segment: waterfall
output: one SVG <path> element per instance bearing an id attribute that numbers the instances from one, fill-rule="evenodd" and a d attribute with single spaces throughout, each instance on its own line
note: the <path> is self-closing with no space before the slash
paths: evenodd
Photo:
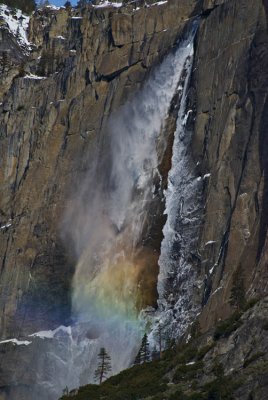
<path id="1" fill-rule="evenodd" d="M 72 227 L 69 235 L 75 244 L 79 257 L 73 282 L 73 315 L 78 327 L 82 327 L 83 334 L 92 349 L 92 355 L 87 357 L 87 363 L 91 359 L 93 373 L 95 367 L 97 352 L 101 346 L 105 346 L 112 358 L 113 374 L 129 366 L 138 348 L 143 330 L 139 312 L 147 306 L 156 304 L 157 296 L 156 288 L 159 269 L 158 264 L 159 253 L 151 244 L 147 245 L 145 237 L 148 232 L 148 214 L 157 198 L 157 187 L 161 186 L 161 178 L 158 167 L 163 155 L 163 149 L 167 134 L 165 124 L 174 95 L 181 90 L 182 80 L 185 93 L 180 106 L 181 114 L 184 107 L 185 94 L 190 74 L 193 55 L 193 42 L 194 32 L 166 57 L 162 64 L 153 70 L 148 80 L 140 90 L 108 120 L 98 160 L 94 164 L 84 182 L 81 191 L 72 203 L 73 208 L 67 218 L 67 225 Z"/>
<path id="2" fill-rule="evenodd" d="M 163 273 L 163 266 L 167 260 L 167 253 L 172 250 L 167 243 L 171 241 L 167 233 L 167 226 L 171 226 L 175 217 L 177 200 L 175 191 L 169 196 L 171 180 L 176 187 L 176 174 L 180 175 L 181 164 L 174 167 L 177 158 L 182 157 L 190 138 L 182 139 L 183 125 L 183 113 L 193 57 L 194 28 L 187 39 L 183 41 L 164 60 L 161 65 L 154 69 L 142 89 L 138 92 L 108 120 L 98 160 L 94 164 L 83 183 L 81 190 L 72 203 L 73 209 L 66 217 L 67 225 L 73 228 L 68 232 L 79 256 L 73 283 L 73 314 L 79 334 L 79 339 L 88 350 L 85 357 L 82 352 L 78 350 L 81 366 L 87 364 L 87 371 L 86 381 L 93 380 L 93 373 L 96 366 L 96 357 L 100 347 L 105 346 L 112 359 L 113 374 L 129 366 L 138 349 L 143 331 L 143 321 L 140 317 L 140 311 L 147 306 L 155 304 L 157 299 L 156 287 L 159 270 L 158 262 L 159 252 L 150 244 L 146 244 L 145 236 L 148 232 L 148 214 L 155 201 L 159 200 L 157 192 L 161 186 L 159 167 L 167 138 L 166 120 L 175 94 L 181 93 L 177 128 L 174 145 L 173 166 L 169 176 L 166 210 L 168 216 L 160 261 L 160 280 L 158 286 L 161 306 L 163 294 L 161 283 L 170 266 Z M 82 367 L 79 373 L 76 366 L 76 373 L 81 376 L 79 383 L 84 383 Z M 179 140 L 184 140 L 184 150 L 180 150 Z"/>
<path id="3" fill-rule="evenodd" d="M 152 321 L 154 326 L 159 317 L 173 329 L 174 321 L 184 327 L 189 321 L 189 296 L 184 296 L 187 285 L 193 283 L 189 254 L 194 247 L 197 234 L 196 217 L 198 191 L 200 186 L 192 173 L 188 154 L 191 136 L 187 131 L 187 116 L 190 112 L 186 107 L 187 92 L 192 67 L 196 26 L 194 25 L 186 40 L 181 41 L 151 73 L 146 83 L 130 100 L 108 119 L 96 156 L 85 178 L 72 198 L 71 207 L 67 210 L 62 228 L 67 247 L 73 248 L 77 261 L 73 283 L 73 323 L 71 327 L 60 327 L 54 331 L 36 333 L 28 337 L 29 343 L 26 349 L 36 355 L 34 363 L 37 381 L 28 399 L 53 400 L 60 396 L 64 387 L 74 388 L 93 381 L 99 349 L 104 346 L 112 358 L 112 374 L 130 366 L 139 347 L 146 320 L 141 312 L 149 306 L 159 309 Z M 168 120 L 174 101 L 176 110 L 177 126 L 174 139 L 172 164 L 165 193 L 166 203 L 163 196 L 165 185 L 160 166 L 170 139 Z M 161 217 L 166 206 L 166 221 L 163 241 L 155 240 L 154 221 Z M 185 311 L 181 319 L 176 319 L 176 311 L 181 307 Z M 171 276 L 174 282 L 169 289 L 167 285 Z M 180 251 L 175 251 L 179 243 Z"/>
<path id="4" fill-rule="evenodd" d="M 189 52 L 185 65 L 185 79 L 180 87 L 181 93 L 181 99 L 173 145 L 172 166 L 168 175 L 168 186 L 165 192 L 166 206 L 165 212 L 167 219 L 163 230 L 164 236 L 161 246 L 161 252 L 159 260 L 158 295 L 158 310 L 154 318 L 154 325 L 151 337 L 156 335 L 160 325 L 165 338 L 176 338 L 182 335 L 194 319 L 200 309 L 199 297 L 194 295 L 198 290 L 196 278 L 195 262 L 198 258 L 197 248 L 202 210 L 201 206 L 202 186 L 202 179 L 196 176 L 195 166 L 191 157 L 190 147 L 192 136 L 192 128 L 187 126 L 193 112 L 187 105 L 187 97 L 194 56 L 194 48 L 193 41 L 190 41 L 187 47 Z"/>

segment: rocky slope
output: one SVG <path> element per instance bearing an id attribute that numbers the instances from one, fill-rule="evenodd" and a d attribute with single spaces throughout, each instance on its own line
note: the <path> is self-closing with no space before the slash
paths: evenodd
<path id="1" fill-rule="evenodd" d="M 151 399 L 156 400 L 249 400 L 266 400 L 268 387 L 267 332 L 268 311 L 267 297 L 252 307 L 248 304 L 249 309 L 241 314 L 236 313 L 229 319 L 202 335 L 196 331 L 191 341 L 187 343 L 182 341 L 165 352 L 160 360 L 133 367 L 109 379 L 101 385 L 90 385 L 71 391 L 60 399 L 65 400 L 70 399 L 79 400 L 93 399 L 114 400 Z"/>
<path id="2" fill-rule="evenodd" d="M 202 309 L 199 319 L 203 333 L 212 328 L 218 321 L 229 317 L 233 311 L 229 301 L 232 289 L 238 286 L 244 298 L 263 298 L 267 293 L 267 173 L 266 149 L 268 70 L 267 2 L 259 0 L 170 0 L 157 5 L 148 1 L 149 8 L 142 1 L 132 2 L 121 7 L 88 7 L 81 10 L 47 9 L 36 12 L 30 21 L 29 34 L 30 47 L 22 47 L 2 22 L 0 32 L 1 81 L 0 86 L 1 194 L 0 203 L 1 239 L 0 243 L 1 265 L 0 287 L 1 337 L 5 339 L 24 336 L 39 330 L 54 328 L 63 323 L 68 324 L 70 316 L 70 288 L 77 256 L 70 245 L 68 250 L 63 245 L 61 233 L 62 217 L 71 200 L 70 194 L 75 192 L 88 169 L 96 148 L 101 141 L 108 116 L 139 89 L 151 70 L 170 50 L 193 18 L 200 15 L 200 25 L 195 44 L 196 50 L 188 101 L 193 113 L 190 123 L 193 131 L 192 155 L 196 168 L 195 173 L 203 183 L 203 214 L 200 219 L 199 248 L 190 256 L 197 280 L 192 290 L 195 303 Z M 30 376 L 20 376 L 13 380 L 11 345 L 4 344 L 1 368 L 8 371 L 1 380 L 2 391 L 7 394 L 14 382 L 30 385 Z M 239 370 L 242 361 L 236 364 L 230 346 L 232 337 L 221 342 L 232 361 L 230 365 L 223 360 L 225 368 Z M 251 332 L 247 323 L 245 329 L 245 341 L 251 341 Z M 235 398 L 248 398 L 248 391 L 240 395 Z M 244 351 L 254 355 L 253 346 Z M 255 336 L 261 338 L 264 333 L 258 331 Z M 266 343 L 259 352 L 266 352 Z"/>

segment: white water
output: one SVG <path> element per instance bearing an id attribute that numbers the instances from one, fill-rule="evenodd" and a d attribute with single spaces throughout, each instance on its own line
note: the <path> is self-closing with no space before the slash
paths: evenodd
<path id="1" fill-rule="evenodd" d="M 136 307 L 141 276 L 145 273 L 146 262 L 139 254 L 139 243 L 147 216 L 148 206 L 154 197 L 154 178 L 159 175 L 157 145 L 161 135 L 165 134 L 164 125 L 172 99 L 178 87 L 186 63 L 190 63 L 193 55 L 193 36 L 189 41 L 182 43 L 177 50 L 168 55 L 160 66 L 154 70 L 146 84 L 131 100 L 109 119 L 106 133 L 109 140 L 103 144 L 104 152 L 100 152 L 100 160 L 91 171 L 83 184 L 80 197 L 74 199 L 74 208 L 67 217 L 67 226 L 72 226 L 71 234 L 80 258 L 77 264 L 73 285 L 73 307 L 75 319 L 93 329 L 97 337 L 92 352 L 92 367 L 90 377 L 94 371 L 97 351 L 101 345 L 105 346 L 113 361 L 113 374 L 129 366 L 139 346 L 142 332 L 142 324 L 137 315 Z M 150 259 L 151 255 L 146 248 L 146 258 Z"/>
<path id="2" fill-rule="evenodd" d="M 194 298 L 196 276 L 193 257 L 198 257 L 197 250 L 197 245 L 201 211 L 201 196 L 202 184 L 194 172 L 194 167 L 191 157 L 190 147 L 192 134 L 191 129 L 187 129 L 187 121 L 193 111 L 187 108 L 187 98 L 189 82 L 193 64 L 194 50 L 193 41 L 188 44 L 189 56 L 186 63 L 186 78 L 182 89 L 182 97 L 178 117 L 173 148 L 172 167 L 168 176 L 168 187 L 165 193 L 167 221 L 163 230 L 164 236 L 161 246 L 161 255 L 159 261 L 160 271 L 158 281 L 158 311 L 156 317 L 156 328 L 160 324 L 166 336 L 176 338 L 183 334 L 198 312 L 200 305 Z"/>
<path id="3" fill-rule="evenodd" d="M 68 365 L 73 374 L 71 387 L 75 387 L 93 380 L 93 374 L 96 367 L 97 354 L 101 346 L 105 346 L 112 359 L 113 374 L 130 365 L 138 349 L 143 331 L 143 322 L 139 320 L 135 309 L 139 291 L 139 272 L 143 273 L 144 263 L 137 255 L 137 250 L 147 214 L 146 206 L 154 199 L 154 178 L 159 175 L 157 147 L 160 134 L 165 134 L 164 126 L 171 102 L 185 69 L 185 63 L 191 64 L 193 53 L 193 34 L 188 41 L 181 44 L 177 50 L 168 55 L 160 66 L 153 71 L 148 81 L 140 91 L 108 121 L 106 134 L 108 138 L 100 152 L 100 159 L 94 164 L 73 202 L 74 207 L 66 217 L 66 226 L 72 226 L 69 232 L 79 257 L 73 283 L 73 313 L 77 322 L 71 340 L 72 358 L 68 360 Z M 191 71 L 189 66 L 187 80 Z"/>
<path id="4" fill-rule="evenodd" d="M 166 197 L 167 222 L 164 231 L 165 238 L 162 244 L 158 290 L 159 298 L 160 317 L 173 327 L 173 319 L 169 313 L 170 304 L 165 292 L 165 280 L 171 272 L 180 277 L 191 275 L 189 263 L 183 258 L 179 260 L 173 260 L 174 244 L 177 240 L 177 235 L 181 234 L 184 248 L 183 255 L 190 251 L 195 231 L 178 229 L 177 225 L 186 225 L 186 218 L 193 222 L 192 213 L 195 207 L 191 196 L 195 193 L 195 182 L 192 175 L 188 173 L 187 154 L 190 137 L 185 136 L 185 104 L 192 63 L 194 33 L 192 32 L 188 41 L 183 42 L 178 48 L 168 55 L 160 66 L 155 69 L 142 89 L 108 121 L 104 139 L 99 155 L 71 202 L 72 206 L 67 212 L 63 227 L 67 245 L 72 245 L 78 259 L 73 284 L 73 313 L 74 323 L 72 327 L 34 334 L 29 339 L 33 342 L 26 348 L 38 353 L 37 362 L 35 370 L 38 378 L 32 399 L 49 400 L 57 399 L 67 385 L 71 389 L 93 381 L 94 371 L 97 365 L 97 357 L 100 347 L 105 346 L 112 359 L 113 374 L 128 367 L 132 362 L 140 344 L 144 321 L 140 320 L 136 308 L 141 296 L 140 285 L 148 263 L 153 256 L 140 242 L 147 217 L 148 207 L 154 200 L 155 193 L 154 182 L 159 179 L 157 145 L 161 135 L 165 135 L 164 125 L 172 99 L 178 89 L 183 91 L 174 145 L 174 152 Z M 182 297 L 178 296 L 177 303 L 184 307 Z M 182 282 L 182 288 L 186 288 L 186 281 Z M 177 86 L 183 81 L 182 88 Z M 188 322 L 187 317 L 181 324 Z M 186 77 L 181 79 L 186 70 Z"/>

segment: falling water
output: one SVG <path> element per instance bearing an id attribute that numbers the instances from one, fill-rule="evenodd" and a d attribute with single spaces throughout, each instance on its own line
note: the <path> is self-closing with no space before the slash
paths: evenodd
<path id="1" fill-rule="evenodd" d="M 57 399 L 66 385 L 73 388 L 93 381 L 99 348 L 105 346 L 112 359 L 112 372 L 116 373 L 130 365 L 139 346 L 145 323 L 140 312 L 148 306 L 156 306 L 159 293 L 158 305 L 161 315 L 173 325 L 169 312 L 169 302 L 166 298 L 166 282 L 175 268 L 177 276 L 187 274 L 188 262 L 174 258 L 174 250 L 179 235 L 185 255 L 194 239 L 195 230 L 180 228 L 187 225 L 186 218 L 194 220 L 195 204 L 192 198 L 196 191 L 193 177 L 188 173 L 187 154 L 190 138 L 186 134 L 185 104 L 193 57 L 194 28 L 187 39 L 179 44 L 152 73 L 142 89 L 138 92 L 108 120 L 98 154 L 87 175 L 71 202 L 72 206 L 66 213 L 63 225 L 64 236 L 68 245 L 72 244 L 78 260 L 73 281 L 73 327 L 61 327 L 53 332 L 40 332 L 28 338 L 33 342 L 27 348 L 40 349 L 35 369 L 38 376 L 38 382 L 32 392 L 34 398 L 45 400 Z M 180 100 L 172 163 L 166 194 L 166 222 L 159 266 L 158 261 L 160 250 L 148 238 L 152 218 L 159 218 L 152 211 L 161 197 L 159 193 L 163 188 L 163 180 L 159 168 L 167 145 L 169 133 L 166 124 L 172 102 L 176 97 Z M 160 266 L 158 287 L 157 281 Z"/>
<path id="2" fill-rule="evenodd" d="M 158 255 L 155 248 L 144 245 L 142 238 L 146 229 L 148 211 L 152 205 L 156 196 L 156 184 L 160 179 L 158 168 L 161 157 L 158 142 L 164 142 L 161 135 L 166 135 L 165 123 L 173 96 L 176 92 L 186 65 L 190 64 L 193 56 L 193 41 L 191 36 L 191 40 L 184 42 L 166 58 L 160 66 L 153 71 L 151 76 L 143 88 L 108 121 L 102 150 L 98 161 L 90 171 L 88 176 L 83 184 L 82 195 L 75 198 L 75 207 L 67 217 L 67 226 L 72 226 L 71 235 L 80 255 L 76 268 L 73 284 L 73 311 L 76 321 L 86 327 L 88 340 L 95 341 L 94 346 L 97 352 L 101 345 L 105 345 L 113 361 L 113 373 L 128 366 L 131 361 L 139 343 L 141 332 L 141 322 L 139 318 L 139 311 L 148 305 L 153 305 L 156 300 L 156 283 L 158 271 Z M 187 67 L 189 78 L 191 68 Z"/>
<path id="3" fill-rule="evenodd" d="M 168 186 L 165 192 L 167 220 L 163 230 L 164 238 L 161 244 L 161 254 L 159 260 L 160 269 L 158 280 L 158 308 L 155 318 L 155 326 L 151 336 L 154 336 L 160 323 L 164 336 L 176 338 L 183 334 L 188 326 L 195 318 L 200 308 L 199 296 L 195 298 L 194 294 L 198 291 L 196 277 L 195 262 L 198 258 L 197 249 L 200 223 L 202 211 L 201 207 L 202 179 L 196 176 L 196 169 L 191 156 L 190 148 L 192 136 L 192 127 L 188 127 L 188 119 L 191 119 L 193 111 L 187 106 L 187 97 L 194 55 L 193 41 L 188 44 L 189 55 L 185 63 L 186 77 L 182 88 L 181 100 L 173 146 L 172 166 L 168 175 Z M 193 28 L 197 29 L 198 23 Z"/>
<path id="4" fill-rule="evenodd" d="M 160 66 L 154 70 L 145 85 L 132 99 L 109 118 L 98 160 L 91 169 L 82 186 L 81 190 L 72 203 L 73 208 L 66 217 L 67 225 L 73 227 L 68 233 L 75 245 L 79 257 L 73 282 L 73 315 L 82 338 L 87 341 L 92 353 L 87 355 L 87 362 L 91 367 L 86 377 L 92 379 L 98 350 L 100 346 L 105 346 L 112 359 L 113 373 L 129 366 L 137 350 L 142 332 L 142 322 L 138 314 L 144 307 L 155 304 L 157 295 L 156 289 L 158 270 L 158 254 L 156 249 L 144 243 L 143 239 L 148 223 L 148 213 L 157 196 L 156 186 L 161 180 L 158 166 L 164 151 L 158 143 L 165 143 L 165 123 L 174 94 L 179 91 L 183 92 L 180 108 L 180 115 L 184 110 L 185 93 L 190 75 L 193 56 L 193 43 L 194 33 L 192 32 L 189 39 L 183 42 L 167 56 Z M 167 199 L 167 210 L 172 201 Z"/>

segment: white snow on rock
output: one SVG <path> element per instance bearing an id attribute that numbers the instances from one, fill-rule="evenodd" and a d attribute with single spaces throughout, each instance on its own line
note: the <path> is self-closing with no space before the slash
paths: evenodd
<path id="1" fill-rule="evenodd" d="M 52 10 L 56 10 L 56 11 L 61 9 L 62 8 L 66 8 L 62 6 L 60 7 L 58 7 L 52 4 L 49 4 L 45 6 L 45 8 L 52 9 Z"/>
<path id="2" fill-rule="evenodd" d="M 210 241 L 209 241 L 205 243 L 205 247 L 216 243 L 216 241 L 212 240 Z"/>
<path id="3" fill-rule="evenodd" d="M 30 74 L 24 76 L 24 79 L 30 79 L 41 80 L 46 79 L 46 77 L 40 76 L 35 75 L 30 73 Z"/>
<path id="4" fill-rule="evenodd" d="M 58 334 L 62 333 L 66 333 L 67 335 L 71 335 L 71 327 L 60 326 L 54 330 L 40 331 L 32 334 L 28 336 L 31 337 L 38 337 L 42 339 L 53 339 Z"/>
<path id="5" fill-rule="evenodd" d="M 119 2 L 121 3 L 118 3 L 112 2 L 105 0 L 100 3 L 101 4 L 95 5 L 91 5 L 95 8 L 100 8 L 111 7 L 118 8 L 122 7 L 123 3 Z"/>
<path id="6" fill-rule="evenodd" d="M 186 365 L 186 366 L 190 366 L 196 364 L 196 362 L 194 361 L 190 362 L 189 361 Z"/>
<path id="7" fill-rule="evenodd" d="M 70 327 L 60 326 L 54 330 L 40 331 L 27 336 L 30 338 L 53 339 L 60 336 L 64 335 L 71 336 L 72 332 Z M 24 345 L 28 346 L 28 345 L 32 344 L 32 341 L 26 340 L 20 340 L 16 338 L 11 338 L 13 339 L 8 339 L 1 341 L 0 340 L 0 344 L 12 343 L 15 345 Z"/>
<path id="8" fill-rule="evenodd" d="M 223 286 L 218 287 L 214 292 L 213 292 L 211 296 L 215 295 L 217 292 L 223 289 Z"/>
<path id="9" fill-rule="evenodd" d="M 13 343 L 15 345 L 25 345 L 27 346 L 31 344 L 33 342 L 28 341 L 24 340 L 26 341 L 21 341 L 17 339 L 13 338 L 15 339 L 10 339 L 2 341 L 0 341 L 0 344 Z"/>
<path id="10" fill-rule="evenodd" d="M 158 5 L 156 6 L 161 5 L 168 3 L 168 1 L 167 0 L 165 1 L 158 1 L 150 5 L 153 6 Z"/>
<path id="11" fill-rule="evenodd" d="M 30 43 L 28 40 L 27 35 L 27 31 L 29 23 L 29 16 L 23 14 L 21 10 L 17 9 L 16 10 L 12 10 L 8 7 L 5 5 L 1 4 L 0 7 L 0 17 L 4 19 L 7 24 L 9 29 L 12 34 L 12 35 L 16 37 L 20 45 L 25 48 L 29 48 L 30 47 Z"/>
<path id="12" fill-rule="evenodd" d="M 11 220 L 9 222 L 1 226 L 0 225 L 0 230 L 6 229 L 12 226 L 12 223 L 10 222 Z"/>

